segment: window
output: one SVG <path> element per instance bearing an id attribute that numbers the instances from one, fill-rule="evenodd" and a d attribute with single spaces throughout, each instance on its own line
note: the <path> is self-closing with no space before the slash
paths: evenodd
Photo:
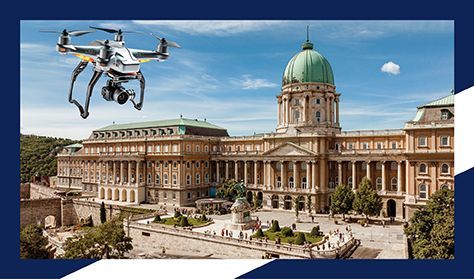
<path id="1" fill-rule="evenodd" d="M 300 104 L 299 99 L 295 98 L 294 101 L 294 105 L 299 105 Z"/>
<path id="2" fill-rule="evenodd" d="M 320 104 L 320 99 L 318 98 L 315 99 L 315 104 L 318 105 Z"/>
<path id="3" fill-rule="evenodd" d="M 176 193 L 173 193 L 172 197 L 174 201 L 175 199 L 176 201 Z"/>
<path id="4" fill-rule="evenodd" d="M 300 114 L 298 110 L 294 110 L 293 114 L 294 122 L 298 123 L 300 120 Z"/>
<path id="5" fill-rule="evenodd" d="M 208 168 L 209 166 L 209 162 L 207 160 L 205 163 L 205 168 Z"/>
<path id="6" fill-rule="evenodd" d="M 187 199 L 191 199 L 191 194 L 189 191 L 187 194 Z"/>
<path id="7" fill-rule="evenodd" d="M 450 189 L 449 185 L 445 183 L 446 184 L 442 184 L 441 186 L 441 189 Z"/>
<path id="8" fill-rule="evenodd" d="M 161 152 L 161 145 L 157 145 L 156 148 L 156 152 Z"/>
<path id="9" fill-rule="evenodd" d="M 155 183 L 155 184 L 159 185 L 160 183 L 160 174 L 156 174 Z"/>
<path id="10" fill-rule="evenodd" d="M 173 153 L 177 153 L 178 151 L 178 145 L 177 144 L 173 144 L 172 147 L 172 151 Z"/>
<path id="11" fill-rule="evenodd" d="M 168 185 L 168 174 L 165 173 L 163 176 L 163 184 Z"/>
<path id="12" fill-rule="evenodd" d="M 426 147 L 427 145 L 427 140 L 426 136 L 422 136 L 418 137 L 418 146 L 422 147 Z"/>
<path id="13" fill-rule="evenodd" d="M 382 143 L 378 142 L 376 146 L 378 147 L 376 148 L 380 150 L 381 148 L 382 150 Z"/>
<path id="14" fill-rule="evenodd" d="M 377 177 L 376 180 L 376 186 L 377 190 L 380 190 L 378 191 L 382 190 L 382 179 L 381 177 Z"/>
<path id="15" fill-rule="evenodd" d="M 350 150 L 354 149 L 354 147 L 353 143 L 349 143 L 348 148 Z"/>
<path id="16" fill-rule="evenodd" d="M 186 185 L 191 185 L 191 176 L 192 175 L 188 174 L 186 176 Z"/>
<path id="17" fill-rule="evenodd" d="M 392 142 L 391 145 L 392 150 L 393 149 L 397 149 L 397 142 Z"/>
<path id="18" fill-rule="evenodd" d="M 163 198 L 166 199 L 167 199 L 167 193 L 165 191 L 163 194 Z"/>
<path id="19" fill-rule="evenodd" d="M 151 174 L 148 174 L 147 177 L 147 184 L 151 184 Z"/>
<path id="20" fill-rule="evenodd" d="M 177 185 L 177 178 L 176 174 L 173 174 L 172 177 L 172 183 L 173 185 Z"/>
<path id="21" fill-rule="evenodd" d="M 152 162 L 150 161 L 147 162 L 147 167 L 150 168 L 152 167 Z"/>
<path id="22" fill-rule="evenodd" d="M 168 168 L 168 164 L 169 166 L 168 162 L 164 162 L 164 168 Z"/>
<path id="23" fill-rule="evenodd" d="M 147 146 L 147 152 L 152 152 L 152 146 L 148 145 L 150 146 Z"/>
<path id="24" fill-rule="evenodd" d="M 450 114 L 449 110 L 444 109 L 442 110 L 441 111 L 441 120 L 448 120 L 450 115 Z"/>
<path id="25" fill-rule="evenodd" d="M 317 124 L 318 123 L 321 121 L 321 115 L 320 111 L 316 111 L 315 116 Z"/>
<path id="26" fill-rule="evenodd" d="M 391 190 L 393 191 L 397 191 L 398 181 L 396 177 L 393 177 L 391 180 Z"/>
<path id="27" fill-rule="evenodd" d="M 279 189 L 281 186 L 281 178 L 279 175 L 277 178 L 277 183 L 276 184 L 278 185 L 276 185 Z"/>
<path id="28" fill-rule="evenodd" d="M 187 161 L 186 166 L 188 169 L 191 168 L 191 164 L 192 163 L 188 162 Z"/>
<path id="29" fill-rule="evenodd" d="M 200 184 L 200 175 L 198 172 L 196 175 L 196 184 Z"/>
<path id="30" fill-rule="evenodd" d="M 443 174 L 447 174 L 451 173 L 449 171 L 449 165 L 447 164 L 442 164 L 441 169 L 441 173 Z"/>
<path id="31" fill-rule="evenodd" d="M 340 145 L 341 144 L 337 143 L 335 145 L 335 150 L 338 151 L 340 150 Z"/>
<path id="32" fill-rule="evenodd" d="M 449 146 L 449 136 L 441 136 L 440 139 L 440 145 L 444 147 Z"/>
<path id="33" fill-rule="evenodd" d="M 424 174 L 428 173 L 427 172 L 427 168 L 426 164 L 421 164 L 419 167 L 419 173 Z"/>
<path id="34" fill-rule="evenodd" d="M 351 175 L 348 179 L 348 186 L 351 186 L 351 188 L 353 184 L 352 177 Z"/>
<path id="35" fill-rule="evenodd" d="M 186 152 L 190 152 L 191 150 L 191 146 L 190 145 L 186 145 Z"/>
<path id="36" fill-rule="evenodd" d="M 303 189 L 307 189 L 307 182 L 306 177 L 303 177 L 301 183 L 302 190 Z"/>
<path id="37" fill-rule="evenodd" d="M 423 184 L 420 184 L 418 188 L 419 188 L 419 198 L 422 199 L 427 199 L 427 188 L 426 184 L 422 183 Z"/>
<path id="38" fill-rule="evenodd" d="M 289 177 L 288 183 L 289 181 L 289 186 L 290 188 L 294 188 L 294 178 L 293 177 Z"/>
<path id="39" fill-rule="evenodd" d="M 168 145 L 164 145 L 163 148 L 163 152 L 168 153 L 169 150 L 169 146 Z"/>
<path id="40" fill-rule="evenodd" d="M 209 149 L 208 145 L 205 145 L 204 148 L 204 152 L 207 152 L 205 153 L 209 152 Z"/>
<path id="41" fill-rule="evenodd" d="M 198 168 L 199 170 L 200 166 L 200 162 L 198 160 L 196 163 L 196 168 Z"/>
<path id="42" fill-rule="evenodd" d="M 367 142 L 363 142 L 365 143 L 362 143 L 362 149 L 366 150 L 369 149 L 369 144 Z"/>
<path id="43" fill-rule="evenodd" d="M 195 148 L 195 152 L 200 152 L 200 145 L 196 145 Z"/>

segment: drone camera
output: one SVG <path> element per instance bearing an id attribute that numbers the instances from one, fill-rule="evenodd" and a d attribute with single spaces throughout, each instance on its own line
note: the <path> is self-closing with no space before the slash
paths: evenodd
<path id="1" fill-rule="evenodd" d="M 103 87 L 102 90 L 102 97 L 108 101 L 114 101 L 119 104 L 122 105 L 126 103 L 129 99 L 134 99 L 135 95 L 135 93 L 133 89 L 126 89 L 123 87 L 119 85 L 111 83 L 108 83 L 108 85 Z"/>

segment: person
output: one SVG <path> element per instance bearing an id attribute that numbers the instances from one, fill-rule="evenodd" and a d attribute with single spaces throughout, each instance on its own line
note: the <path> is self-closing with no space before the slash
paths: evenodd
<path id="1" fill-rule="evenodd" d="M 311 216 L 312 224 L 314 221 L 314 216 Z"/>

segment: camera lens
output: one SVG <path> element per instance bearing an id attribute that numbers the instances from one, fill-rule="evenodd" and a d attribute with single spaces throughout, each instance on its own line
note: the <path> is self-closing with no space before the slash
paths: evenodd
<path id="1" fill-rule="evenodd" d="M 114 93 L 113 97 L 116 102 L 121 105 L 125 104 L 128 100 L 129 96 L 127 92 L 125 90 L 121 89 L 117 89 Z"/>

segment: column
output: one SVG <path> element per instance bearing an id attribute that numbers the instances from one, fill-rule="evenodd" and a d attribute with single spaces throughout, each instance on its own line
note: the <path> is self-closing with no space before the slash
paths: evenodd
<path id="1" fill-rule="evenodd" d="M 234 178 L 237 182 L 239 181 L 238 172 L 238 161 L 234 161 Z"/>
<path id="2" fill-rule="evenodd" d="M 371 161 L 367 161 L 366 164 L 366 176 L 370 181 L 371 179 L 371 172 L 370 165 Z"/>
<path id="3" fill-rule="evenodd" d="M 293 161 L 294 180 L 294 187 L 296 188 L 300 188 L 300 180 L 299 167 L 299 163 L 297 161 Z"/>
<path id="4" fill-rule="evenodd" d="M 311 162 L 312 176 L 311 180 L 312 184 L 311 188 L 314 189 L 316 189 L 316 162 L 312 161 Z"/>
<path id="5" fill-rule="evenodd" d="M 216 182 L 219 183 L 220 183 L 220 161 L 217 160 L 216 163 Z"/>
<path id="6" fill-rule="evenodd" d="M 181 178 L 182 173 L 181 168 L 181 164 L 182 164 L 180 160 L 178 161 L 177 162 L 177 185 L 180 186 L 181 184 L 181 180 L 182 176 Z"/>
<path id="7" fill-rule="evenodd" d="M 306 187 L 307 189 L 311 189 L 312 187 L 311 170 L 311 163 L 310 161 L 306 161 Z"/>
<path id="8" fill-rule="evenodd" d="M 106 170 L 105 181 L 105 185 L 108 185 L 109 183 L 109 169 L 110 161 L 106 161 L 105 164 L 106 162 Z"/>
<path id="9" fill-rule="evenodd" d="M 323 193 L 327 192 L 327 181 L 328 183 L 327 176 L 327 167 L 328 161 L 324 160 L 322 162 L 321 160 L 319 165 L 320 175 L 320 181 L 319 179 L 320 187 L 320 191 L 324 192 Z"/>
<path id="10" fill-rule="evenodd" d="M 120 161 L 120 185 L 123 185 L 124 183 L 124 162 L 122 161 Z"/>
<path id="11" fill-rule="evenodd" d="M 281 123 L 281 100 L 278 101 L 278 104 L 277 115 L 278 113 L 277 117 L 278 121 L 278 125 L 282 124 Z"/>
<path id="12" fill-rule="evenodd" d="M 352 165 L 352 188 L 355 192 L 356 188 L 357 181 L 356 178 L 356 161 L 351 161 Z"/>
<path id="13" fill-rule="evenodd" d="M 258 161 L 254 161 L 254 184 L 255 186 L 258 185 L 258 177 L 257 179 L 258 173 Z"/>
<path id="14" fill-rule="evenodd" d="M 336 100 L 336 126 L 340 127 L 338 126 L 340 126 L 339 121 L 339 97 L 337 97 Z"/>
<path id="15" fill-rule="evenodd" d="M 112 180 L 113 178 L 113 183 L 111 184 L 115 185 L 116 183 L 117 172 L 116 161 L 113 161 L 113 176 Z"/>
<path id="16" fill-rule="evenodd" d="M 401 174 L 402 170 L 401 161 L 397 161 L 397 193 L 400 194 L 401 194 L 402 190 L 402 176 Z"/>
<path id="17" fill-rule="evenodd" d="M 330 98 L 328 97 L 326 97 L 326 121 L 329 125 L 330 123 Z"/>
<path id="18" fill-rule="evenodd" d="M 262 181 L 265 188 L 268 184 L 268 180 L 267 175 L 268 177 L 267 161 L 264 160 L 263 163 L 263 181 Z"/>
<path id="19" fill-rule="evenodd" d="M 286 123 L 289 124 L 290 120 L 290 114 L 289 103 L 289 99 L 286 99 L 285 104 L 286 102 Z"/>
<path id="20" fill-rule="evenodd" d="M 135 176 L 135 183 L 138 187 L 139 183 L 139 161 L 136 161 L 136 165 Z"/>
<path id="21" fill-rule="evenodd" d="M 225 164 L 225 178 L 226 180 L 229 179 L 229 163 L 226 159 Z"/>
<path id="22" fill-rule="evenodd" d="M 386 190 L 386 180 L 385 165 L 385 161 L 382 161 L 381 163 L 382 179 L 382 191 L 385 192 Z"/>
<path id="23" fill-rule="evenodd" d="M 131 184 L 131 161 L 128 161 L 127 164 L 128 171 L 127 184 L 129 187 Z"/>
<path id="24" fill-rule="evenodd" d="M 342 162 L 340 161 L 338 161 L 338 185 L 341 185 L 342 183 Z"/>
<path id="25" fill-rule="evenodd" d="M 247 167 L 247 161 L 244 161 L 244 184 L 247 185 L 248 181 L 248 176 L 247 169 L 248 165 Z"/>
<path id="26" fill-rule="evenodd" d="M 286 183 L 286 176 L 285 163 L 284 161 L 280 161 L 281 167 L 281 185 L 282 189 L 283 187 L 284 189 L 287 184 Z"/>
<path id="27" fill-rule="evenodd" d="M 99 166 L 99 179 L 98 181 L 99 187 L 102 181 L 102 161 L 100 161 L 98 162 Z"/>
<path id="28" fill-rule="evenodd" d="M 192 169 L 191 167 L 192 171 L 192 180 L 191 178 L 192 183 L 190 184 L 195 185 L 196 185 L 195 180 L 196 176 L 195 163 L 197 162 L 193 161 L 191 163 Z"/>

